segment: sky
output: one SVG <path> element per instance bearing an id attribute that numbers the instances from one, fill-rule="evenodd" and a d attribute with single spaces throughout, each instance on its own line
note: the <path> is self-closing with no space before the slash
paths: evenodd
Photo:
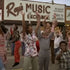
<path id="1" fill-rule="evenodd" d="M 61 4 L 67 4 L 65 5 L 70 6 L 70 0 L 54 0 L 54 3 Z M 36 1 L 46 2 L 50 2 L 51 4 L 52 0 L 33 0 Z"/>

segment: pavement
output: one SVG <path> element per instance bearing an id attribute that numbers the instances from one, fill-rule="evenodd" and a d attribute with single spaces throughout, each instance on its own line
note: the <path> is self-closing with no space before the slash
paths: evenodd
<path id="1" fill-rule="evenodd" d="M 11 56 L 11 51 L 9 51 L 11 50 L 7 51 L 7 63 L 5 67 L 6 67 L 6 70 L 23 70 L 23 60 L 24 58 L 21 54 L 21 50 L 20 48 L 20 53 L 21 57 L 20 60 L 20 64 L 13 68 L 12 66 L 14 63 L 14 56 Z M 57 63 L 53 64 L 51 63 L 51 59 L 49 65 L 49 70 L 57 70 L 58 68 L 58 64 Z M 30 69 L 28 70 L 31 70 L 31 66 Z"/>

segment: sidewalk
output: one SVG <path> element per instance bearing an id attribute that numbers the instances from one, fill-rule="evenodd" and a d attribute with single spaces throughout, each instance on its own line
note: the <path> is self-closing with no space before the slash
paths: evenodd
<path id="1" fill-rule="evenodd" d="M 20 64 L 13 68 L 12 67 L 13 63 L 14 65 L 14 57 L 12 56 L 8 56 L 8 61 L 6 65 L 6 70 L 23 70 L 23 56 L 21 56 Z M 49 69 L 50 70 L 57 70 L 58 66 L 58 64 L 52 64 L 50 60 Z M 31 66 L 30 69 L 28 70 L 31 70 Z"/>
<path id="2" fill-rule="evenodd" d="M 20 48 L 20 53 L 21 57 L 20 62 L 20 64 L 13 68 L 12 66 L 14 63 L 14 56 L 11 56 L 11 51 L 9 50 L 7 51 L 8 57 L 7 55 L 8 60 L 6 66 L 6 70 L 23 70 L 23 56 L 21 54 L 21 50 Z M 50 59 L 49 70 L 57 70 L 58 66 L 58 64 L 52 64 L 51 61 Z M 29 70 L 31 70 L 31 65 L 30 68 Z"/>

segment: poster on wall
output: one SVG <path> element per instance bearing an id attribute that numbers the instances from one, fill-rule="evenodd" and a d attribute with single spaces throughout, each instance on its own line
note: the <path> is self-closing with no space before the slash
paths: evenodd
<path id="1" fill-rule="evenodd" d="M 66 11 L 65 16 L 66 17 L 65 20 L 66 23 L 70 23 L 70 7 L 66 7 Z"/>
<path id="2" fill-rule="evenodd" d="M 53 15 L 55 12 L 58 22 L 65 22 L 65 5 L 57 4 L 53 4 L 53 5 L 49 3 L 41 2 L 28 1 L 20 0 L 15 0 L 17 1 L 13 0 L 6 0 L 8 1 L 4 0 L 4 20 L 17 20 L 21 21 L 22 20 L 22 16 L 21 16 L 20 12 L 22 9 L 25 14 L 25 20 L 27 21 L 31 20 L 29 21 L 36 21 L 36 12 L 35 14 L 36 10 L 41 16 L 41 21 L 43 21 L 44 17 L 47 15 L 49 15 L 49 17 L 47 21 L 50 21 L 51 22 L 53 18 Z"/>
<path id="3" fill-rule="evenodd" d="M 0 21 L 2 21 L 2 10 L 0 8 Z"/>

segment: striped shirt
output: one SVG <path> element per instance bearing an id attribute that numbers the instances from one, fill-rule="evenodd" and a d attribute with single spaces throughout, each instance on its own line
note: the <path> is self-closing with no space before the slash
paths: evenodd
<path id="1" fill-rule="evenodd" d="M 5 65 L 6 61 L 6 57 L 5 54 L 6 56 L 6 52 L 5 41 L 5 35 L 4 38 L 1 34 L 0 37 L 0 59 L 1 57 Z"/>

